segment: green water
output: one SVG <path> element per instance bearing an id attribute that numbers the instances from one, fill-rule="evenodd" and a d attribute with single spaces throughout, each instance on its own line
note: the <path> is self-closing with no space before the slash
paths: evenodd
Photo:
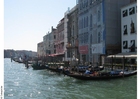
<path id="1" fill-rule="evenodd" d="M 28 70 L 25 68 L 24 64 L 20 64 L 15 62 L 11 62 L 11 60 L 9 59 L 4 59 L 4 99 L 137 99 L 137 75 L 126 78 L 118 79 L 114 80 L 98 81 L 84 81 L 62 75 L 57 74 L 53 72 L 51 72 L 47 70 L 33 70 L 31 66 Z"/>

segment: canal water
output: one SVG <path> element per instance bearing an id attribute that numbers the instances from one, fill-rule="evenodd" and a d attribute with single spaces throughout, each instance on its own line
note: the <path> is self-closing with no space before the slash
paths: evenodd
<path id="1" fill-rule="evenodd" d="M 33 70 L 32 67 L 26 69 L 24 64 L 15 62 L 11 62 L 11 60 L 5 57 L 4 62 L 4 99 L 137 99 L 137 75 L 126 78 L 118 79 L 114 80 L 98 81 L 87 81 L 77 80 L 77 79 L 62 75 L 56 74 L 58 73 L 51 72 L 47 70 Z"/>

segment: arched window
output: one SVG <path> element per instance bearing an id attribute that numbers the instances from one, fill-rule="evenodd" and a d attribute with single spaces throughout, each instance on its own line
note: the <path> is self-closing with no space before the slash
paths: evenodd
<path id="1" fill-rule="evenodd" d="M 80 3 L 80 10 L 82 10 L 82 3 Z"/>
<path id="2" fill-rule="evenodd" d="M 82 29 L 83 27 L 83 20 L 82 18 L 81 27 Z"/>
<path id="3" fill-rule="evenodd" d="M 92 44 L 92 33 L 90 36 L 90 44 Z"/>
<path id="4" fill-rule="evenodd" d="M 87 23 L 86 21 L 87 25 L 86 25 L 88 28 L 88 15 L 87 18 Z"/>
<path id="5" fill-rule="evenodd" d="M 98 43 L 100 43 L 101 35 L 100 31 L 98 34 Z"/>
<path id="6" fill-rule="evenodd" d="M 86 26 L 86 20 L 84 16 L 84 29 Z"/>
<path id="7" fill-rule="evenodd" d="M 74 24 L 73 26 L 72 34 L 74 37 Z"/>
<path id="8" fill-rule="evenodd" d="M 81 29 L 80 25 L 80 21 L 79 19 L 78 25 L 79 29 Z"/>
<path id="9" fill-rule="evenodd" d="M 88 31 L 86 34 L 86 39 L 87 37 L 86 42 L 87 44 L 88 42 Z"/>
<path id="10" fill-rule="evenodd" d="M 86 0 L 86 7 L 88 7 L 88 0 Z"/>
<path id="11" fill-rule="evenodd" d="M 92 4 L 92 0 L 90 0 L 90 6 Z"/>
<path id="12" fill-rule="evenodd" d="M 100 10 L 98 10 L 98 21 L 100 21 L 100 19 L 101 15 Z"/>
<path id="13" fill-rule="evenodd" d="M 92 13 L 90 16 L 90 27 L 92 27 Z"/>

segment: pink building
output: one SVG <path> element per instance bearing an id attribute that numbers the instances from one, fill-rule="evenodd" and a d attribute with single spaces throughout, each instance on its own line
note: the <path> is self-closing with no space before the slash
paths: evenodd
<path id="1" fill-rule="evenodd" d="M 62 18 L 57 26 L 56 39 L 55 41 L 56 53 L 57 56 L 61 56 L 59 57 L 62 61 L 62 59 L 64 56 L 64 51 L 65 53 L 64 48 L 64 18 Z"/>

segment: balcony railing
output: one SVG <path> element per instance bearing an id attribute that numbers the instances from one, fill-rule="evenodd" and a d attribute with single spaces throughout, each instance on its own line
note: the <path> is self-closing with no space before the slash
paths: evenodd
<path id="1" fill-rule="evenodd" d="M 67 49 L 74 48 L 78 48 L 78 44 L 73 44 L 75 45 L 69 44 L 67 44 L 66 47 Z"/>

